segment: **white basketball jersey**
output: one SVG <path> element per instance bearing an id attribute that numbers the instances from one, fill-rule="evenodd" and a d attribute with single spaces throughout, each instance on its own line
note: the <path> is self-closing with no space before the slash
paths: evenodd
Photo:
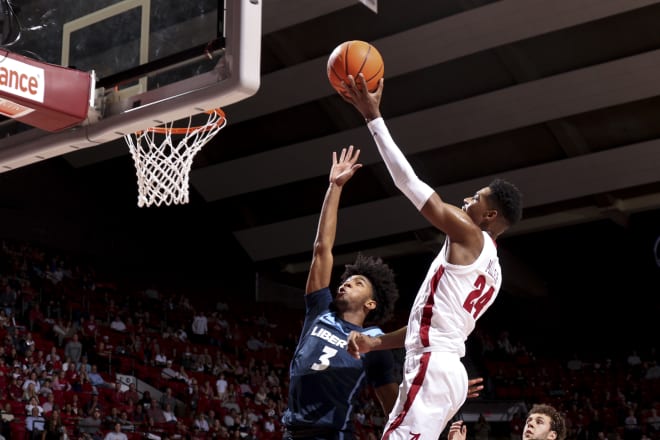
<path id="1" fill-rule="evenodd" d="M 501 271 L 495 241 L 484 231 L 484 246 L 477 260 L 468 266 L 448 264 L 447 256 L 449 249 L 449 236 L 445 241 L 443 247 L 431 265 L 425 279 L 418 292 L 410 314 L 405 344 L 407 351 L 441 351 L 457 353 L 462 358 L 465 354 L 465 341 L 474 328 L 476 321 L 494 301 L 500 289 L 501 283 Z"/>

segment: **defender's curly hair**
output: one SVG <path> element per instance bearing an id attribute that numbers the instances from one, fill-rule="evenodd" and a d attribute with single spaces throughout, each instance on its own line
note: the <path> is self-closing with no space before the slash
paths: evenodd
<path id="1" fill-rule="evenodd" d="M 341 283 L 353 275 L 361 275 L 367 278 L 371 282 L 374 292 L 373 296 L 377 304 L 376 308 L 367 315 L 366 321 L 378 325 L 390 319 L 393 315 L 395 303 L 399 297 L 398 288 L 394 280 L 395 276 L 393 270 L 379 258 L 358 254 L 354 263 L 345 265 L 345 270 L 341 277 Z"/>
<path id="2" fill-rule="evenodd" d="M 522 194 L 516 186 L 509 182 L 502 179 L 494 179 L 488 186 L 491 191 L 489 198 L 494 204 L 496 209 L 501 213 L 511 227 L 522 218 Z"/>

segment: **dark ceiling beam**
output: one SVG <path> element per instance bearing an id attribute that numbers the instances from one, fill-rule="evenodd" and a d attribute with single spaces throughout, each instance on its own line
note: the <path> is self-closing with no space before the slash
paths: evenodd
<path id="1" fill-rule="evenodd" d="M 650 141 L 503 173 L 501 176 L 517 183 L 525 195 L 525 207 L 530 208 L 585 197 L 618 189 L 644 185 L 658 181 L 660 174 L 656 165 L 660 162 L 660 140 Z M 341 222 L 336 244 L 340 245 L 385 237 L 429 227 L 427 223 L 404 197 L 399 196 L 344 208 L 340 213 Z M 298 231 L 314 231 L 318 220 L 317 215 L 310 215 L 294 219 L 234 232 L 235 236 L 252 260 L 256 262 L 303 252 L 309 249 L 311 236 L 306 236 Z M 459 204 L 463 197 L 486 185 L 494 176 L 485 176 L 480 178 L 439 187 L 438 192 L 450 203 Z M 603 208 L 586 207 L 584 212 L 557 213 L 553 219 L 556 225 L 593 221 L 593 215 L 602 215 Z M 542 227 L 546 229 L 551 225 L 546 221 L 542 224 L 532 218 L 512 227 L 511 234 L 521 233 Z M 657 202 L 658 196 L 651 196 L 643 201 L 651 205 Z M 631 209 L 641 210 L 650 208 L 633 204 Z M 382 221 L 374 222 L 375 217 Z"/>
<path id="2" fill-rule="evenodd" d="M 595 110 L 632 102 L 660 95 L 660 49 L 650 52 L 530 82 L 387 120 L 388 125 L 395 139 L 407 155 L 411 155 L 487 136 Z M 320 157 L 329 157 L 333 149 L 340 145 L 371 145 L 373 141 L 364 126 L 272 150 L 262 153 L 193 170 L 191 174 L 191 183 L 207 202 L 249 192 L 324 175 L 327 173 L 326 164 Z M 374 148 L 363 148 L 361 161 L 365 166 L 381 161 Z M 252 175 L 249 180 L 241 177 L 276 162 L 281 165 L 269 172 Z"/>
<path id="3" fill-rule="evenodd" d="M 387 68 L 387 79 L 504 45 L 659 3 L 660 0 L 592 0 L 502 0 L 383 38 L 372 41 L 383 55 Z M 226 107 L 234 123 L 268 114 L 328 96 L 334 93 L 325 76 L 327 57 L 322 57 L 263 76 L 258 93 L 249 99 Z M 306 78 L 304 82 L 288 80 L 291 78 Z M 433 41 L 433 51 L 428 51 L 429 41 Z"/>
<path id="4" fill-rule="evenodd" d="M 308 0 L 263 0 L 262 17 L 262 32 L 264 35 L 272 33 L 318 17 L 332 13 L 345 8 L 354 6 L 358 3 L 357 0 L 336 0 L 330 1 Z"/>
<path id="5" fill-rule="evenodd" d="M 502 0 L 458 14 L 403 32 L 373 41 L 385 58 L 387 65 L 387 77 L 391 78 L 424 68 L 514 42 L 623 13 L 660 2 L 659 0 L 554 0 Z M 322 57 L 262 76 L 260 90 L 248 100 L 224 107 L 231 124 L 273 113 L 294 106 L 326 97 L 334 93 L 325 76 L 327 57 Z M 309 0 L 271 0 L 265 3 L 262 29 L 265 34 L 348 6 L 346 0 L 331 6 L 329 2 Z M 117 143 L 111 143 L 70 154 L 66 157 L 72 166 L 79 167 L 127 154 L 127 148 Z M 434 51 L 427 51 L 428 41 L 434 41 Z M 306 78 L 305 82 L 289 80 L 290 78 Z M 216 174 L 215 169 L 207 169 L 207 174 Z"/>

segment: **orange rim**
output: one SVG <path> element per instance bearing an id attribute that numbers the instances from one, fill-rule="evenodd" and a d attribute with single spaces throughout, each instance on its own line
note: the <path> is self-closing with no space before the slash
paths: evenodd
<path id="1" fill-rule="evenodd" d="M 179 135 L 184 134 L 188 134 L 195 131 L 208 131 L 225 123 L 225 115 L 224 111 L 220 108 L 216 108 L 216 109 L 204 111 L 208 114 L 215 114 L 219 116 L 217 121 L 211 124 L 203 125 L 199 126 L 183 127 L 152 127 L 144 131 L 160 134 L 174 134 Z"/>

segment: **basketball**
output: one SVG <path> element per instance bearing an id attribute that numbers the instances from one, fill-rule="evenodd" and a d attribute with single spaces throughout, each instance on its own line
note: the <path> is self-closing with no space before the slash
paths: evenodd
<path id="1" fill-rule="evenodd" d="M 327 72 L 328 78 L 332 86 L 338 93 L 342 94 L 344 90 L 341 84 L 350 74 L 354 77 L 358 85 L 357 77 L 359 73 L 363 74 L 367 83 L 368 90 L 372 92 L 377 89 L 378 83 L 384 74 L 384 63 L 381 55 L 377 49 L 372 45 L 366 42 L 357 40 L 353 40 L 344 42 L 337 46 L 333 51 L 329 57 L 327 65 Z"/>

